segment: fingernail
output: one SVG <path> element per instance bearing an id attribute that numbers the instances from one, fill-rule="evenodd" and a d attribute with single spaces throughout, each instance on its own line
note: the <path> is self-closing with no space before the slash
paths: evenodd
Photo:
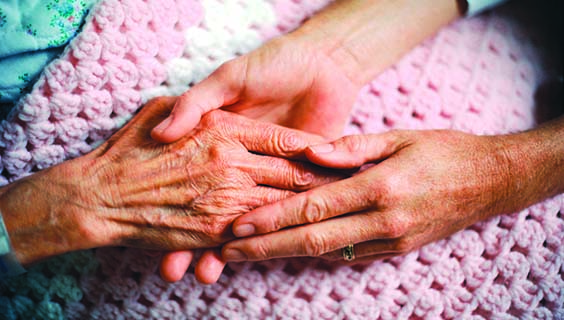
<path id="1" fill-rule="evenodd" d="M 254 234 L 255 233 L 255 229 L 254 225 L 250 224 L 243 224 L 234 228 L 233 233 L 238 237 L 246 237 Z"/>
<path id="2" fill-rule="evenodd" d="M 246 255 L 241 251 L 237 249 L 227 249 L 223 252 L 222 256 L 224 260 L 229 261 L 243 261 L 248 259 Z"/>
<path id="3" fill-rule="evenodd" d="M 333 144 L 321 144 L 319 145 L 310 146 L 310 148 L 314 153 L 318 154 L 329 153 L 335 150 Z"/>
<path id="4" fill-rule="evenodd" d="M 168 127 L 170 124 L 172 120 L 172 118 L 170 117 L 168 117 L 164 120 L 158 125 L 154 128 L 154 130 L 160 133 L 164 132 Z"/>

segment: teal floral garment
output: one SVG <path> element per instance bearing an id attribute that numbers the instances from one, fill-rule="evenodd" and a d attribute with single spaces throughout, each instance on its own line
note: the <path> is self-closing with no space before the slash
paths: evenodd
<path id="1" fill-rule="evenodd" d="M 85 17 L 91 7 L 98 0 L 0 0 L 0 104 L 9 105 L 15 103 L 23 93 L 30 88 L 31 84 L 38 76 L 43 68 L 63 50 L 65 45 L 77 34 Z"/>

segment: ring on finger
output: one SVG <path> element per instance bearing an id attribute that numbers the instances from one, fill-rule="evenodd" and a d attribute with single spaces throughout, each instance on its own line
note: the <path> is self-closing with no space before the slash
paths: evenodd
<path id="1" fill-rule="evenodd" d="M 342 249 L 342 255 L 345 261 L 349 262 L 354 260 L 355 258 L 354 244 L 349 244 Z"/>

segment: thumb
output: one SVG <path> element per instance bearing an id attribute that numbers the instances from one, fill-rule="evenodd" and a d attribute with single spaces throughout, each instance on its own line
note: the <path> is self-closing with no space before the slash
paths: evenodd
<path id="1" fill-rule="evenodd" d="M 358 167 L 370 162 L 381 160 L 388 157 L 405 146 L 408 141 L 404 135 L 397 132 L 393 131 L 381 134 L 359 135 L 346 136 L 327 144 L 322 144 L 309 146 L 306 150 L 306 155 L 309 160 L 314 163 L 322 166 L 339 169 L 346 169 Z"/>
<path id="2" fill-rule="evenodd" d="M 151 135 L 153 139 L 160 142 L 169 143 L 177 140 L 192 130 L 200 121 L 202 116 L 209 111 L 223 107 L 234 103 L 238 100 L 244 84 L 244 74 L 245 63 L 241 60 L 232 60 L 222 65 L 207 78 L 194 86 L 183 94 L 176 102 L 170 115 L 152 130 Z"/>
<path id="3" fill-rule="evenodd" d="M 169 252 L 164 255 L 161 261 L 160 266 L 160 272 L 162 279 L 168 282 L 176 282 L 182 279 L 187 270 L 191 263 L 194 256 L 194 252 L 189 250 L 185 251 L 181 251 Z"/>
<path id="4" fill-rule="evenodd" d="M 205 250 L 195 267 L 194 272 L 196 278 L 200 283 L 207 284 L 213 284 L 217 282 L 223 271 L 227 263 L 222 259 L 221 254 L 218 250 L 213 249 Z"/>

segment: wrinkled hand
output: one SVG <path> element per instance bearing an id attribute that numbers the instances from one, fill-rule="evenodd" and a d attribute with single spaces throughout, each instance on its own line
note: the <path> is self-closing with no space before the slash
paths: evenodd
<path id="1" fill-rule="evenodd" d="M 272 41 L 252 52 L 225 63 L 207 78 L 182 95 L 176 104 L 170 116 L 152 131 L 152 137 L 161 142 L 171 142 L 183 136 L 197 125 L 202 115 L 211 110 L 221 108 L 252 118 L 314 133 L 327 137 L 337 137 L 341 133 L 359 89 L 360 85 L 352 82 L 341 70 L 341 66 L 337 65 L 321 49 L 302 39 L 290 36 L 286 36 Z"/>
<path id="2" fill-rule="evenodd" d="M 270 124 L 254 121 L 223 111 L 209 112 L 191 133 L 174 143 L 164 145 L 153 141 L 149 136 L 151 128 L 169 114 L 175 98 L 159 98 L 147 104 L 134 119 L 108 141 L 86 156 L 67 162 L 11 184 L 0 194 L 2 207 L 12 239 L 21 260 L 26 264 L 56 253 L 52 250 L 77 250 L 96 247 L 122 245 L 152 249 L 171 250 L 216 246 L 232 238 L 230 223 L 239 215 L 252 209 L 287 197 L 295 192 L 336 180 L 336 175 L 327 175 L 309 165 L 280 158 L 299 156 L 311 141 L 321 141 L 318 137 Z"/>
<path id="3" fill-rule="evenodd" d="M 189 132 L 207 111 L 219 108 L 232 111 L 247 117 L 298 129 L 328 137 L 334 138 L 340 135 L 361 85 L 353 82 L 343 73 L 341 68 L 320 49 L 307 42 L 288 35 L 282 38 L 275 39 L 256 50 L 226 63 L 204 80 L 182 95 L 176 104 L 171 115 L 152 131 L 152 136 L 156 141 L 167 142 L 174 141 Z M 179 280 L 185 272 L 193 257 L 193 253 L 188 251 L 166 254 L 161 265 L 161 272 L 164 278 L 169 281 Z M 203 282 L 214 282 L 220 274 L 224 264 L 216 252 L 206 252 L 196 267 L 196 274 Z"/>
<path id="4" fill-rule="evenodd" d="M 239 237 L 249 237 L 226 243 L 221 254 L 226 261 L 256 260 L 296 256 L 315 256 L 336 260 L 343 259 L 340 249 L 349 244 L 355 244 L 357 261 L 377 259 L 403 254 L 435 240 L 444 238 L 455 232 L 491 215 L 512 212 L 517 208 L 508 195 L 519 198 L 511 176 L 515 170 L 509 168 L 505 137 L 481 137 L 454 131 L 393 131 L 379 135 L 348 136 L 327 145 L 313 146 L 306 151 L 308 159 L 317 164 L 332 168 L 352 168 L 371 163 L 375 165 L 347 179 L 325 185 L 296 195 L 276 203 L 259 208 L 236 219 L 233 225 L 234 234 Z"/>

